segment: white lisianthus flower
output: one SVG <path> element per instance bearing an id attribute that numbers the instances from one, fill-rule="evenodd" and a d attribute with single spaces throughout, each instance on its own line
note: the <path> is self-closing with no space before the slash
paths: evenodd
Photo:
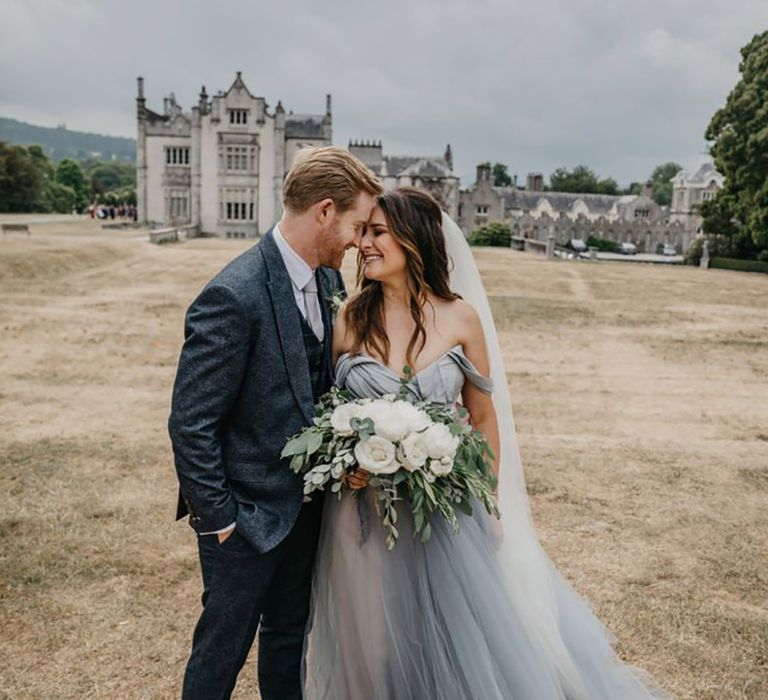
<path id="1" fill-rule="evenodd" d="M 404 419 L 408 427 L 409 432 L 421 432 L 431 425 L 432 422 L 426 412 L 407 401 L 399 400 L 392 405 Z"/>
<path id="2" fill-rule="evenodd" d="M 448 427 L 441 423 L 433 423 L 424 433 L 424 438 L 428 453 L 430 458 L 438 461 L 444 457 L 450 457 L 452 462 L 459 444 L 459 438 L 451 433 Z"/>
<path id="3" fill-rule="evenodd" d="M 387 401 L 377 401 L 364 407 L 364 416 L 371 419 L 374 424 L 374 434 L 392 442 L 397 442 L 403 439 L 409 432 L 407 421 L 394 404 Z"/>
<path id="4" fill-rule="evenodd" d="M 431 459 L 429 463 L 430 471 L 436 476 L 444 476 L 450 473 L 453 468 L 453 459 L 443 458 L 439 460 L 435 459 Z"/>
<path id="5" fill-rule="evenodd" d="M 402 459 L 402 463 L 405 469 L 412 472 L 417 470 L 424 466 L 429 456 L 427 450 L 422 433 L 410 433 L 401 443 Z"/>
<path id="6" fill-rule="evenodd" d="M 330 419 L 331 425 L 335 432 L 342 436 L 350 436 L 354 432 L 350 424 L 353 418 L 361 417 L 361 407 L 353 403 L 345 403 L 336 407 L 332 413 Z"/>
<path id="7" fill-rule="evenodd" d="M 355 446 L 354 451 L 359 467 L 374 475 L 395 473 L 400 467 L 396 459 L 396 452 L 394 444 L 382 437 L 375 435 L 360 441 Z"/>

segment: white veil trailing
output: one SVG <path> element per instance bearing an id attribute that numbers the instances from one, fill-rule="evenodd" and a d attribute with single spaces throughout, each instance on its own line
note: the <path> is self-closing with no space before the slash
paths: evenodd
<path id="1" fill-rule="evenodd" d="M 539 642 L 560 678 L 562 689 L 568 700 L 668 698 L 642 670 L 621 663 L 614 653 L 610 634 L 560 574 L 539 544 L 531 517 L 504 363 L 488 298 L 470 248 L 459 226 L 444 212 L 443 226 L 448 256 L 452 261 L 451 288 L 477 309 L 484 329 L 494 387 L 493 399 L 497 415 L 500 437 L 499 504 L 501 515 L 502 538 L 498 546 L 498 555 L 509 593 L 530 638 Z"/>

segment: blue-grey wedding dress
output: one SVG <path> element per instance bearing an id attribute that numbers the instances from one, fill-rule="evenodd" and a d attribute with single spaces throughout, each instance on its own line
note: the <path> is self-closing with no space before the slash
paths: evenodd
<path id="1" fill-rule="evenodd" d="M 431 538 L 425 543 L 413 538 L 412 519 L 405 503 L 398 508 L 399 539 L 393 551 L 386 548 L 385 530 L 375 512 L 369 491 L 327 497 L 316 567 L 304 676 L 305 700 L 642 700 L 665 697 L 641 671 L 620 663 L 611 650 L 608 633 L 586 605 L 561 578 L 557 593 L 560 612 L 559 632 L 581 679 L 579 697 L 562 686 L 559 672 L 542 645 L 526 632 L 520 614 L 507 591 L 496 553 L 492 519 L 479 504 L 472 516 L 462 516 L 458 534 L 439 517 L 433 521 Z M 458 345 L 412 377 L 406 387 L 415 398 L 448 404 L 457 403 L 465 380 L 487 393 L 492 391 L 491 380 L 479 374 Z M 336 384 L 358 398 L 397 393 L 401 386 L 400 376 L 368 354 L 343 354 L 336 364 Z"/>

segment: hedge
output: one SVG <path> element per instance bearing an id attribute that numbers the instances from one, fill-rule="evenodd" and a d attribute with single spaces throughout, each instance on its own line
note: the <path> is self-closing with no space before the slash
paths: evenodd
<path id="1" fill-rule="evenodd" d="M 733 270 L 739 271 L 768 273 L 768 262 L 763 262 L 755 260 L 748 260 L 729 258 L 714 257 L 710 259 L 709 266 L 713 268 Z"/>

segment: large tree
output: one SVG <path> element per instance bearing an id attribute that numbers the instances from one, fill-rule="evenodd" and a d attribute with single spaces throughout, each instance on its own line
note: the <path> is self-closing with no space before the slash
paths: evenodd
<path id="1" fill-rule="evenodd" d="M 715 198 L 702 206 L 705 232 L 732 236 L 735 254 L 750 256 L 768 248 L 768 31 L 755 36 L 741 51 L 742 59 L 739 67 L 741 78 L 729 95 L 724 106 L 713 117 L 706 131 L 706 138 L 712 142 L 711 152 L 717 168 L 725 177 L 725 185 Z"/>
<path id="2" fill-rule="evenodd" d="M 80 164 L 76 161 L 69 159 L 64 159 L 59 164 L 56 170 L 55 178 L 58 183 L 72 189 L 76 196 L 76 206 L 81 207 L 87 205 L 90 195 L 90 189 Z"/>
<path id="3" fill-rule="evenodd" d="M 588 167 L 584 165 L 578 165 L 571 170 L 563 167 L 555 170 L 550 176 L 550 187 L 552 191 L 576 193 L 591 193 L 615 195 L 619 193 L 619 186 L 613 178 L 599 179 L 595 173 Z"/>
<path id="4" fill-rule="evenodd" d="M 25 148 L 17 145 L 10 145 L 0 141 L 0 212 L 21 212 L 34 211 L 42 193 L 44 180 L 41 173 Z"/>
<path id="5" fill-rule="evenodd" d="M 674 162 L 668 162 L 656 167 L 651 175 L 650 180 L 653 188 L 652 197 L 656 203 L 662 206 L 667 206 L 671 205 L 673 188 L 671 180 L 682 170 L 682 166 Z"/>

